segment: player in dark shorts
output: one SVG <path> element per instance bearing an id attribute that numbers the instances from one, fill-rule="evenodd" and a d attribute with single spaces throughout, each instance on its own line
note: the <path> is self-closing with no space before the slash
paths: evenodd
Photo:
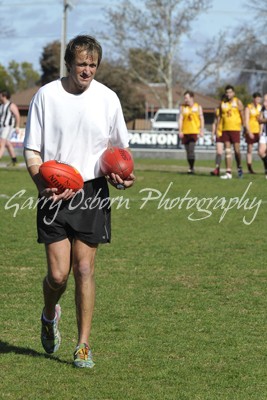
<path id="1" fill-rule="evenodd" d="M 188 174 L 194 174 L 195 154 L 195 144 L 198 138 L 198 135 L 203 136 L 204 134 L 204 120 L 202 106 L 194 101 L 194 92 L 187 90 L 184 94 L 184 103 L 180 106 L 179 121 L 179 136 L 185 146 L 188 164 L 189 165 Z"/>
<path id="2" fill-rule="evenodd" d="M 252 96 L 254 100 L 245 107 L 245 137 L 247 145 L 247 162 L 248 172 L 251 174 L 255 174 L 255 173 L 252 167 L 252 160 L 253 146 L 255 143 L 259 143 L 259 139 L 260 135 L 261 127 L 259 123 L 259 118 L 262 108 L 261 103 L 262 97 L 259 92 L 255 92 Z"/>
<path id="3" fill-rule="evenodd" d="M 234 87 L 228 84 L 225 88 L 225 96 L 220 105 L 220 113 L 218 119 L 218 124 L 222 119 L 222 139 L 224 143 L 225 149 L 226 173 L 220 177 L 223 179 L 232 179 L 232 167 L 231 148 L 233 144 L 239 179 L 243 177 L 243 172 L 241 163 L 240 142 L 240 136 L 242 128 L 244 124 L 243 105 L 241 101 L 235 96 Z"/>
<path id="4" fill-rule="evenodd" d="M 123 148 L 127 148 L 129 144 L 129 136 L 118 97 L 114 92 L 94 79 L 102 57 L 102 48 L 96 39 L 87 35 L 80 35 L 70 41 L 66 47 L 65 60 L 69 75 L 41 87 L 32 100 L 27 120 L 24 155 L 28 170 L 37 188 L 40 198 L 37 215 L 38 241 L 44 243 L 47 257 L 47 274 L 43 281 L 44 308 L 41 317 L 41 341 L 46 353 L 53 353 L 58 350 L 61 340 L 58 325 L 61 315 L 59 301 L 66 288 L 71 266 L 75 283 L 75 301 L 78 332 L 77 345 L 74 354 L 74 367 L 92 368 L 94 364 L 89 342 L 95 297 L 95 289 L 94 270 L 96 253 L 99 244 L 109 242 L 111 237 L 109 195 L 106 179 L 100 169 L 99 160 L 109 144 Z M 40 164 L 49 160 L 62 161 L 75 167 L 80 173 L 85 183 L 83 190 L 76 195 L 72 190 L 67 189 L 59 195 L 56 188 L 48 188 L 39 173 Z M 111 184 L 118 188 L 130 188 L 135 180 L 133 173 L 124 181 L 118 175 L 112 174 L 108 178 Z"/>

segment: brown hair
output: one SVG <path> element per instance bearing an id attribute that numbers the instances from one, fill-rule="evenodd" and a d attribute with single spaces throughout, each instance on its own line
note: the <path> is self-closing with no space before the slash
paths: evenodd
<path id="1" fill-rule="evenodd" d="M 194 97 L 194 92 L 189 90 L 187 90 L 184 92 L 184 96 L 188 94 L 190 97 Z"/>
<path id="2" fill-rule="evenodd" d="M 102 48 L 100 44 L 94 37 L 87 35 L 79 35 L 74 38 L 68 43 L 65 51 L 65 55 L 64 59 L 66 63 L 67 67 L 72 64 L 75 59 L 76 54 L 77 50 L 80 51 L 84 50 L 90 53 L 96 52 L 98 55 L 98 62 L 97 67 L 99 67 L 102 57 Z"/>
<path id="3" fill-rule="evenodd" d="M 2 96 L 7 98 L 9 100 L 11 96 L 9 91 L 7 90 L 0 90 L 0 94 L 2 94 Z"/>

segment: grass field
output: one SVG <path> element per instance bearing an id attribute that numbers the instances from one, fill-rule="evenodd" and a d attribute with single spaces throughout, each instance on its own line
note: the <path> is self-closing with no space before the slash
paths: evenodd
<path id="1" fill-rule="evenodd" d="M 213 162 L 198 162 L 199 172 L 194 177 L 184 174 L 185 162 L 170 160 L 136 160 L 137 185 L 125 192 L 110 190 L 113 197 L 124 196 L 113 205 L 113 230 L 112 245 L 102 245 L 98 251 L 96 274 L 97 292 L 91 341 L 96 365 L 93 370 L 77 370 L 72 367 L 72 356 L 76 343 L 76 329 L 72 275 L 61 303 L 63 315 L 60 327 L 63 339 L 61 349 L 53 356 L 44 355 L 39 338 L 42 303 L 41 284 L 46 268 L 43 246 L 36 243 L 34 199 L 37 193 L 25 170 L 0 169 L 1 248 L 1 395 L 3 399 L 56 400 L 66 399 L 115 400 L 265 400 L 267 396 L 266 367 L 267 338 L 266 321 L 266 263 L 267 257 L 266 236 L 267 186 L 260 161 L 254 164 L 258 174 L 253 176 L 245 175 L 242 180 L 223 181 L 208 175 Z"/>

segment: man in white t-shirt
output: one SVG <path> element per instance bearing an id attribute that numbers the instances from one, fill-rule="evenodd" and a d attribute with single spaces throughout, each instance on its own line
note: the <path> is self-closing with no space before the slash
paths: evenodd
<path id="1" fill-rule="evenodd" d="M 39 201 L 37 215 L 38 242 L 45 244 L 48 268 L 47 274 L 43 282 L 44 306 L 41 318 L 42 329 L 41 334 L 42 345 L 47 353 L 54 353 L 60 345 L 61 337 L 57 326 L 62 312 L 58 302 L 65 290 L 71 266 L 72 265 L 75 282 L 75 296 L 78 331 L 78 339 L 74 357 L 74 366 L 92 368 L 94 364 L 89 342 L 95 295 L 94 262 L 98 244 L 110 242 L 110 213 L 108 184 L 99 167 L 99 158 L 109 144 L 125 148 L 129 147 L 129 139 L 119 99 L 113 91 L 98 82 L 94 78 L 102 57 L 102 46 L 92 37 L 85 35 L 79 35 L 69 42 L 66 49 L 65 58 L 68 76 L 45 85 L 37 93 L 32 100 L 27 121 L 24 154 L 28 170 L 37 187 L 40 196 L 45 201 Z M 57 194 L 57 188 L 48 188 L 40 176 L 39 169 L 41 163 L 53 159 L 58 160 L 72 165 L 80 172 L 84 180 L 83 194 L 77 195 L 69 188 L 61 194 Z M 118 175 L 112 174 L 108 179 L 111 184 L 119 189 L 132 187 L 135 178 L 132 173 L 124 182 Z M 90 202 L 97 197 L 101 199 L 90 206 Z"/>

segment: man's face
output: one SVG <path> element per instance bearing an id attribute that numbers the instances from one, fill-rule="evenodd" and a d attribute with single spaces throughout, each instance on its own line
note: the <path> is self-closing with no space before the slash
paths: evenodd
<path id="1" fill-rule="evenodd" d="M 193 102 L 193 99 L 188 93 L 184 95 L 184 104 L 187 105 L 191 106 Z"/>
<path id="2" fill-rule="evenodd" d="M 78 93 L 85 91 L 87 89 L 94 78 L 97 70 L 98 61 L 98 57 L 97 52 L 89 53 L 85 50 L 77 51 L 76 56 L 74 62 L 69 66 L 69 76 L 74 86 Z"/>
<path id="3" fill-rule="evenodd" d="M 235 94 L 235 93 L 232 89 L 228 89 L 225 91 L 225 95 L 228 100 L 232 100 L 234 98 Z"/>
<path id="4" fill-rule="evenodd" d="M 259 96 L 258 96 L 254 98 L 254 103 L 257 107 L 258 104 L 261 104 L 262 100 L 263 99 Z"/>
<path id="5" fill-rule="evenodd" d="M 264 95 L 263 102 L 263 106 L 264 104 L 265 109 L 267 109 L 267 95 Z"/>

